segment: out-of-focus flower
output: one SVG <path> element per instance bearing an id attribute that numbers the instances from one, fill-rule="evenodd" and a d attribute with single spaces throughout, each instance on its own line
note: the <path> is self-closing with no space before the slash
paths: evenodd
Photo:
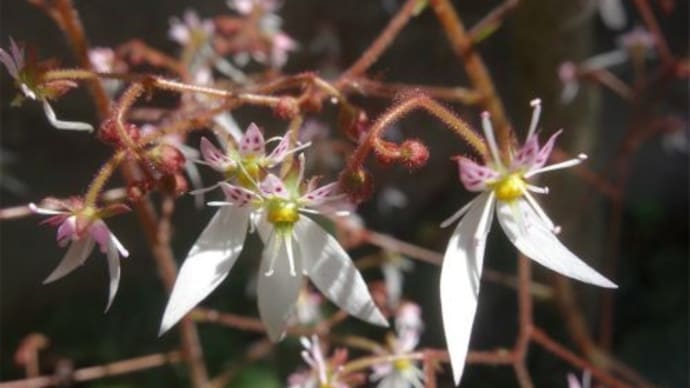
<path id="1" fill-rule="evenodd" d="M 574 374 L 570 373 L 567 374 L 568 388 L 591 388 L 591 374 L 588 370 L 584 370 L 581 383 Z"/>
<path id="2" fill-rule="evenodd" d="M 577 65 L 571 61 L 565 61 L 560 64 L 558 70 L 558 76 L 562 85 L 561 98 L 561 102 L 564 104 L 571 103 L 577 95 L 579 91 L 579 78 Z"/>
<path id="3" fill-rule="evenodd" d="M 176 17 L 170 18 L 170 27 L 168 31 L 168 37 L 172 40 L 183 46 L 191 44 L 202 45 L 213 35 L 214 29 L 213 22 L 209 19 L 200 19 L 197 13 L 192 10 L 186 10 L 182 19 Z"/>
<path id="4" fill-rule="evenodd" d="M 293 373 L 288 378 L 288 388 L 347 388 L 350 386 L 341 375 L 341 369 L 347 358 L 347 352 L 343 349 L 338 349 L 330 360 L 326 360 L 319 342 L 318 337 L 313 335 L 311 341 L 305 337 L 299 338 L 304 349 L 301 354 L 304 361 L 309 365 L 310 369 L 305 370 Z"/>
<path id="5" fill-rule="evenodd" d="M 9 165 L 16 161 L 16 156 L 12 153 L 0 147 L 0 188 L 15 195 L 23 195 L 28 189 L 27 185 L 23 182 L 12 175 L 9 171 L 10 170 Z"/>
<path id="6" fill-rule="evenodd" d="M 412 270 L 415 264 L 410 259 L 406 258 L 399 254 L 390 252 L 383 252 L 383 261 L 381 268 L 384 278 L 386 290 L 388 307 L 394 309 L 399 305 L 402 294 L 404 279 L 404 272 L 408 272 Z"/>
<path id="7" fill-rule="evenodd" d="M 323 319 L 323 316 L 321 312 L 321 306 L 324 298 L 319 294 L 310 290 L 306 287 L 303 287 L 300 292 L 296 303 L 295 312 L 290 321 L 297 324 L 304 325 L 314 325 Z"/>
<path id="8" fill-rule="evenodd" d="M 372 374 L 370 377 L 372 381 L 379 381 L 377 388 L 401 388 L 406 387 L 423 388 L 424 374 L 413 360 L 403 357 L 414 350 L 419 343 L 419 339 L 423 325 L 421 318 L 421 310 L 418 305 L 409 302 L 402 304 L 396 315 L 396 323 L 397 337 L 388 337 L 391 356 L 401 356 L 393 362 L 382 363 L 374 365 Z"/>
<path id="9" fill-rule="evenodd" d="M 103 219 L 129 210 L 125 205 L 119 204 L 98 209 L 84 205 L 81 199 L 74 198 L 69 201 L 55 201 L 60 210 L 38 207 L 33 203 L 29 205 L 32 211 L 39 214 L 52 216 L 44 222 L 57 227 L 57 241 L 59 246 L 64 247 L 69 244 L 67 251 L 60 263 L 50 275 L 45 279 L 44 284 L 57 280 L 68 274 L 84 263 L 97 243 L 101 252 L 106 254 L 110 276 L 109 295 L 106 311 L 110 308 L 118 288 L 120 276 L 119 257 L 128 257 L 129 253 L 106 225 Z"/>
<path id="10" fill-rule="evenodd" d="M 464 157 L 458 157 L 460 179 L 465 188 L 481 194 L 441 224 L 445 227 L 462 218 L 452 235 L 445 253 L 441 275 L 440 288 L 443 321 L 455 383 L 459 383 L 463 370 L 476 309 L 486 240 L 492 221 L 494 210 L 502 228 L 515 247 L 523 254 L 544 266 L 571 278 L 602 287 L 613 288 L 618 287 L 589 266 L 564 246 L 554 235 L 559 230 L 538 204 L 531 193 L 546 194 L 548 190 L 528 183 L 533 177 L 544 172 L 575 166 L 585 159 L 582 153 L 578 158 L 547 166 L 546 163 L 560 131 L 554 134 L 541 149 L 535 132 L 541 108 L 539 100 L 533 100 L 532 104 L 534 111 L 524 146 L 517 150 L 510 150 L 507 166 L 501 158 L 487 111 L 482 114 L 482 125 L 492 159 L 484 166 Z"/>
<path id="11" fill-rule="evenodd" d="M 106 47 L 96 47 L 89 50 L 88 54 L 90 62 L 93 67 L 94 71 L 101 73 L 123 72 L 126 70 L 121 63 L 117 64 L 115 53 L 113 49 Z M 106 79 L 102 81 L 107 93 L 112 99 L 115 95 L 122 85 L 122 81 L 115 79 Z"/>
<path id="12" fill-rule="evenodd" d="M 633 60 L 642 61 L 647 57 L 653 54 L 656 47 L 656 42 L 653 34 L 649 32 L 646 28 L 637 25 L 636 27 L 620 36 L 618 41 L 620 46 L 627 51 Z"/>
<path id="13" fill-rule="evenodd" d="M 624 28 L 627 22 L 627 18 L 622 0 L 594 0 L 599 14 L 601 17 L 603 22 L 609 29 L 616 30 L 620 30 Z"/>
<path id="14" fill-rule="evenodd" d="M 22 94 L 18 96 L 14 103 L 20 103 L 23 98 L 41 102 L 45 114 L 49 121 L 55 128 L 68 130 L 89 131 L 93 131 L 93 127 L 90 124 L 82 122 L 64 121 L 58 119 L 48 100 L 55 98 L 63 94 L 68 90 L 76 86 L 74 82 L 65 80 L 47 81 L 43 80 L 43 71 L 34 63 L 25 61 L 24 49 L 19 47 L 14 40 L 10 37 L 10 48 L 9 53 L 0 47 L 0 61 L 14 80 L 17 87 L 21 90 Z"/>

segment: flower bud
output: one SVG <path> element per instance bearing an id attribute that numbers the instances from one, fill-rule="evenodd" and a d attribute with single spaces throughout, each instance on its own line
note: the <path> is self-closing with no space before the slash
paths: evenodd
<path id="1" fill-rule="evenodd" d="M 371 197 L 373 189 L 373 179 L 370 173 L 360 167 L 354 171 L 347 169 L 342 172 L 339 177 L 339 186 L 340 190 L 348 195 L 349 199 L 355 203 L 359 203 Z"/>
<path id="2" fill-rule="evenodd" d="M 379 162 L 385 165 L 389 165 L 395 162 L 399 161 L 401 155 L 400 152 L 400 147 L 394 143 L 379 139 L 376 143 L 376 147 L 373 148 L 376 157 Z"/>
<path id="3" fill-rule="evenodd" d="M 279 118 L 287 120 L 291 119 L 297 116 L 300 112 L 300 108 L 294 98 L 290 97 L 282 97 L 274 108 L 274 112 Z"/>
<path id="4" fill-rule="evenodd" d="M 143 199 L 151 189 L 151 182 L 149 181 L 139 180 L 141 181 L 135 181 L 128 184 L 127 189 L 127 197 L 130 202 L 136 203 Z"/>
<path id="5" fill-rule="evenodd" d="M 427 147 L 422 142 L 417 139 L 411 139 L 403 142 L 399 149 L 400 154 L 399 161 L 411 170 L 417 169 L 425 165 L 429 157 L 429 152 Z"/>
<path id="6" fill-rule="evenodd" d="M 98 132 L 98 136 L 104 143 L 112 145 L 118 148 L 122 148 L 126 142 L 122 138 L 116 126 L 116 121 L 111 118 L 103 121 Z M 130 123 L 125 123 L 124 126 L 125 131 L 131 140 L 136 144 L 140 138 L 139 128 L 135 125 Z"/>
<path id="7" fill-rule="evenodd" d="M 172 174 L 178 173 L 184 166 L 186 162 L 185 157 L 180 150 L 173 146 L 166 144 L 161 144 L 149 150 L 148 155 L 155 164 L 163 173 Z"/>
<path id="8" fill-rule="evenodd" d="M 189 186 L 187 181 L 182 174 L 176 173 L 178 174 L 166 174 L 162 176 L 158 182 L 160 190 L 176 197 L 181 195 L 185 193 L 189 190 Z"/>

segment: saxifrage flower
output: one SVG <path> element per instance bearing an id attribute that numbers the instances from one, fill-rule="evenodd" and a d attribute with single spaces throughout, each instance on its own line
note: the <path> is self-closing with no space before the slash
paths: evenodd
<path id="1" fill-rule="evenodd" d="M 460 179 L 466 189 L 481 193 L 442 224 L 443 228 L 461 218 L 450 240 L 445 253 L 440 282 L 440 292 L 444 327 L 455 383 L 458 384 L 463 372 L 473 322 L 476 310 L 487 235 L 490 229 L 494 211 L 502 228 L 513 244 L 521 253 L 544 266 L 571 278 L 602 287 L 613 288 L 618 287 L 589 266 L 564 246 L 557 238 L 558 229 L 538 204 L 531 193 L 546 194 L 548 190 L 528 183 L 532 178 L 541 173 L 574 166 L 586 158 L 584 154 L 575 159 L 552 165 L 545 165 L 560 131 L 551 136 L 543 147 L 539 147 L 536 130 L 541 108 L 539 99 L 531 102 L 534 109 L 526 140 L 522 148 L 510 152 L 508 166 L 501 160 L 488 113 L 484 112 L 482 116 L 482 125 L 492 158 L 485 166 L 464 157 L 458 157 Z"/>

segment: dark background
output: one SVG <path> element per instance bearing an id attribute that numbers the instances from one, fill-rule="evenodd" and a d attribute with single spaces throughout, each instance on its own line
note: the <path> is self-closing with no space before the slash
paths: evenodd
<path id="1" fill-rule="evenodd" d="M 618 251 L 613 353 L 660 387 L 687 387 L 688 343 L 688 153 L 665 150 L 659 137 L 648 140 L 630 160 L 630 177 L 626 187 L 620 240 L 609 242 L 606 232 L 612 204 L 595 194 L 584 203 L 582 199 L 594 190 L 570 175 L 545 182 L 553 189 L 545 205 L 564 228 L 564 242 L 597 268 L 604 268 L 611 243 Z M 41 360 L 47 374 L 61 357 L 71 359 L 76 366 L 87 366 L 172 349 L 178 344 L 175 332 L 158 339 L 157 331 L 166 297 L 133 214 L 109 219 L 109 225 L 132 253 L 124 262 L 120 291 L 110 311 L 104 315 L 107 271 L 102 256 L 94 253 L 83 268 L 50 285 L 40 285 L 64 253 L 54 244 L 54 230 L 33 217 L 0 223 L 0 380 L 22 378 L 22 370 L 13 364 L 13 354 L 22 338 L 33 332 L 44 333 L 52 341 Z M 578 60 L 614 48 L 617 34 L 606 29 L 596 14 L 575 24 L 569 22 L 583 11 L 580 3 L 526 0 L 480 48 L 517 130 L 523 136 L 530 115 L 529 100 L 541 95 L 545 111 L 541 126 L 546 134 L 562 127 L 566 129 L 559 145 L 573 154 L 584 150 L 590 154 L 589 167 L 599 171 L 610 162 L 631 122 L 632 108 L 608 92 L 585 87 L 572 105 L 561 106 L 556 67 L 564 59 Z M 109 150 L 87 134 L 57 131 L 49 126 L 37 103 L 13 109 L 8 105 L 16 92 L 5 71 L 0 78 L 0 143 L 16 157 L 1 171 L 27 184 L 25 193 L 1 192 L 1 207 L 24 204 L 50 195 L 60 197 L 82 193 Z M 409 196 L 410 207 L 382 213 L 375 199 L 363 206 L 362 214 L 370 227 L 442 252 L 450 232 L 436 226 L 471 197 L 458 182 L 450 156 L 468 151 L 435 121 L 423 114 L 413 114 L 398 126 L 403 134 L 422 138 L 433 151 L 429 164 L 417 173 L 372 165 L 378 188 L 397 187 Z M 302 50 L 292 55 L 284 71 L 323 70 L 328 66 L 346 67 L 361 53 L 393 15 L 387 8 L 398 9 L 396 1 L 310 1 L 288 2 L 281 11 L 285 31 L 300 42 Z M 135 36 L 173 55 L 178 46 L 167 39 L 168 19 L 193 6 L 204 18 L 228 11 L 222 1 L 75 1 L 93 46 L 114 46 Z M 412 21 L 368 74 L 389 81 L 452 86 L 469 84 L 432 12 L 427 11 Z M 0 46 L 7 47 L 8 37 L 37 46 L 40 58 L 57 57 L 66 65 L 74 65 L 60 32 L 46 16 L 22 0 L 0 2 Z M 517 331 L 515 293 L 510 289 L 485 281 L 472 340 L 472 350 L 512 346 Z M 414 274 L 406 279 L 405 296 L 421 304 L 427 327 L 421 346 L 444 347 L 438 299 L 438 267 L 417 262 Z M 210 373 L 214 375 L 231 365 L 258 335 L 201 323 L 200 332 Z M 255 301 L 246 295 L 246 280 L 255 266 L 256 251 L 247 250 L 225 282 L 203 305 L 250 316 L 256 313 Z M 297 341 L 288 340 L 268 359 L 252 365 L 231 386 L 280 386 L 300 362 Z M 184 367 L 167 367 L 82 384 L 90 387 L 187 386 Z M 179 261 L 210 217 L 211 210 L 196 211 L 189 197 L 178 201 L 173 244 Z M 532 345 L 529 364 L 536 386 L 565 386 L 565 374 L 575 369 Z M 673 15 L 661 17 L 664 31 L 676 55 L 688 55 L 687 4 L 680 0 Z M 515 386 L 511 367 L 469 366 L 462 385 L 472 387 Z M 493 228 L 485 264 L 494 269 L 515 273 L 515 252 L 497 226 Z M 94 111 L 83 88 L 53 104 L 60 118 L 94 122 Z M 550 302 L 536 302 L 535 322 L 572 348 L 557 308 Z M 687 85 L 679 82 L 664 92 L 659 114 L 674 114 L 687 121 Z M 602 293 L 577 283 L 578 296 L 595 329 Z M 277 131 L 282 127 L 268 111 L 240 110 L 235 116 L 242 126 L 253 120 Z M 496 2 L 457 2 L 458 10 L 469 27 Z M 327 52 L 312 49 L 311 41 L 328 33 L 335 37 L 340 50 Z M 372 115 L 386 108 L 388 100 L 360 100 Z M 472 124 L 478 124 L 478 110 L 456 105 L 456 111 Z M 380 332 L 351 321 L 344 328 L 380 336 Z M 553 276 L 534 265 L 536 279 L 549 283 Z M 629 81 L 630 69 L 621 65 L 614 72 Z M 630 6 L 628 29 L 640 20 Z M 365 273 L 370 280 L 381 277 L 376 270 Z M 204 171 L 206 182 L 212 182 L 213 174 Z"/>

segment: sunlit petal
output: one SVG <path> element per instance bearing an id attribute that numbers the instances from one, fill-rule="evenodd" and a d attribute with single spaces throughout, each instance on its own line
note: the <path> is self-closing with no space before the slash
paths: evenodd
<path id="1" fill-rule="evenodd" d="M 617 286 L 589 266 L 566 248 L 543 223 L 537 214 L 524 199 L 519 199 L 511 203 L 499 203 L 497 207 L 497 215 L 500 223 L 506 234 L 520 252 L 544 266 L 561 274 L 580 281 L 607 288 L 617 288 Z"/>
<path id="2" fill-rule="evenodd" d="M 107 312 L 111 306 L 118 289 L 121 274 L 118 251 L 119 251 L 119 243 L 111 234 L 110 242 L 107 249 L 107 258 L 109 274 L 109 293 L 108 302 L 105 311 Z"/>
<path id="3" fill-rule="evenodd" d="M 95 240 L 89 236 L 72 242 L 63 258 L 59 264 L 48 277 L 44 280 L 44 284 L 52 282 L 61 278 L 71 272 L 78 267 L 82 265 L 94 248 Z"/>
<path id="4" fill-rule="evenodd" d="M 456 228 L 445 252 L 440 281 L 440 290 L 443 324 L 455 383 L 458 384 L 463 374 L 472 328 L 477 306 L 486 237 L 491 225 L 491 219 L 482 222 L 482 217 L 487 215 L 492 218 L 492 209 L 494 202 L 490 193 L 483 193 L 477 199 Z"/>

